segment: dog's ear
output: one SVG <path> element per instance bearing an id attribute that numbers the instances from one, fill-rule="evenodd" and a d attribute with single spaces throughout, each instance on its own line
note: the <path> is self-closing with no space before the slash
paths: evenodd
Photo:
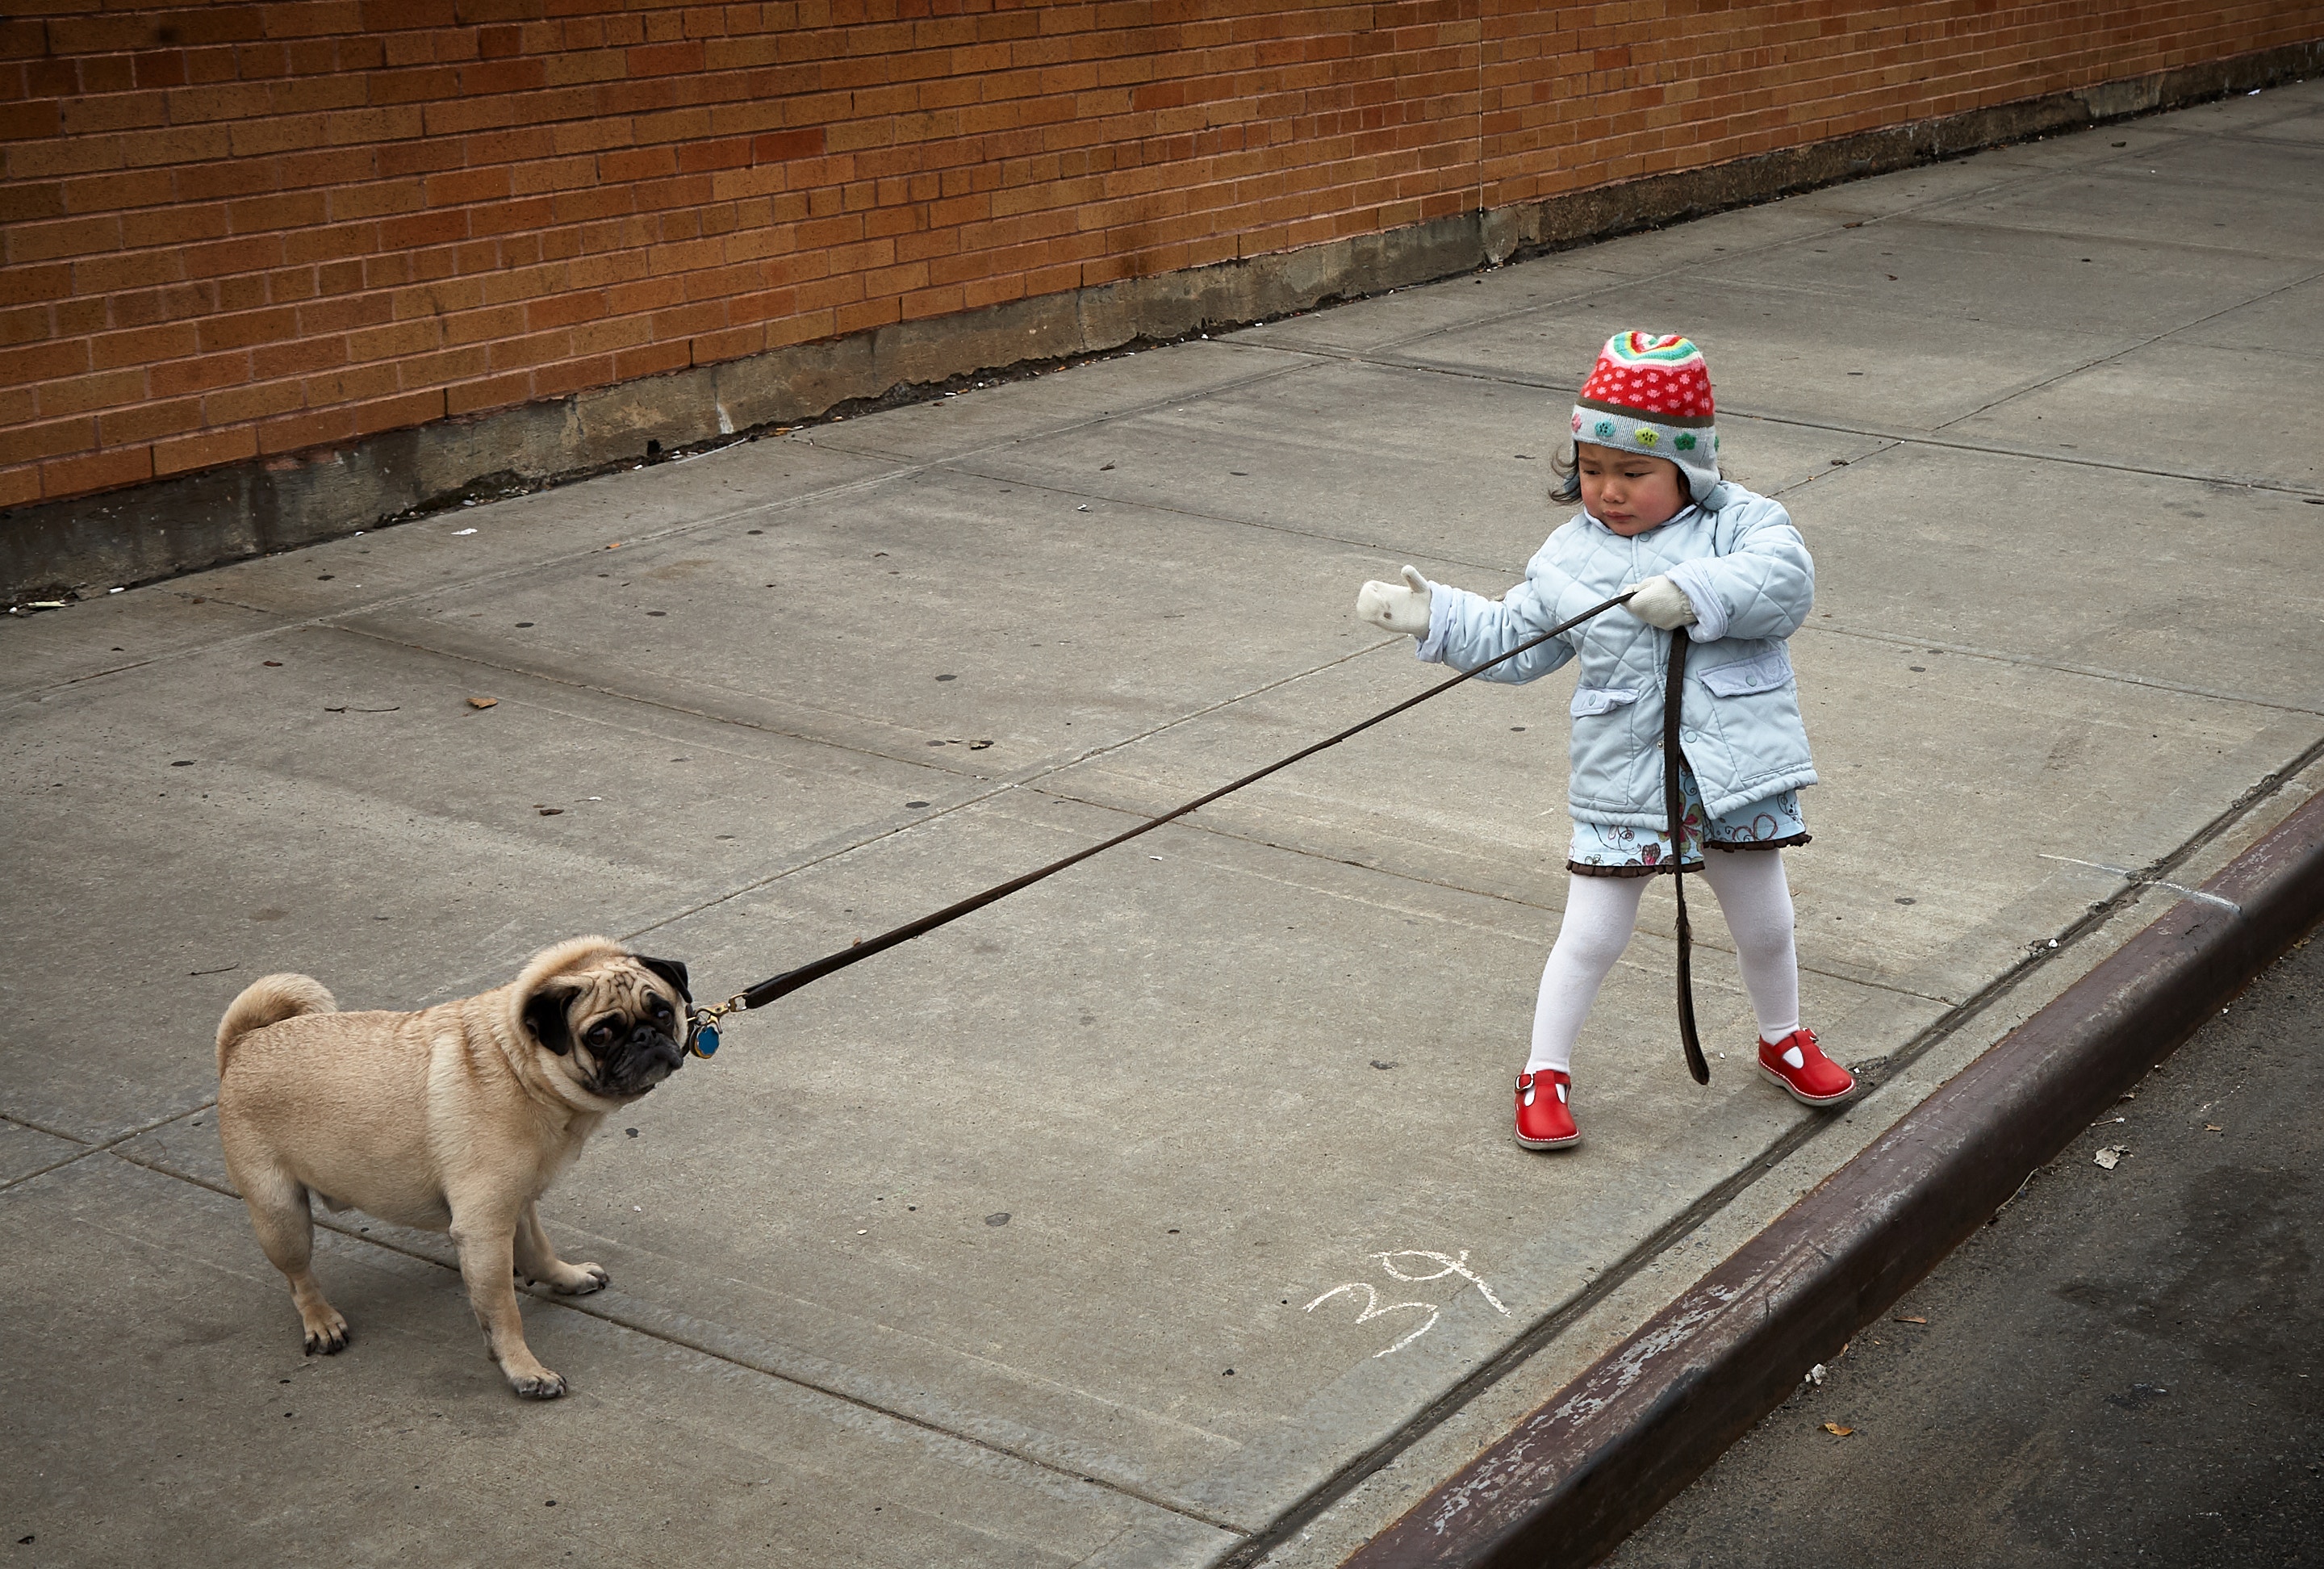
<path id="1" fill-rule="evenodd" d="M 683 962 L 636 955 L 639 963 L 676 989 L 682 1000 L 691 1003 L 687 967 Z"/>
<path id="2" fill-rule="evenodd" d="M 544 986 L 527 998 L 521 1011 L 521 1018 L 543 1048 L 560 1057 L 570 1053 L 573 1044 L 567 1014 L 571 1001 L 580 993 L 577 986 L 551 984 Z"/>

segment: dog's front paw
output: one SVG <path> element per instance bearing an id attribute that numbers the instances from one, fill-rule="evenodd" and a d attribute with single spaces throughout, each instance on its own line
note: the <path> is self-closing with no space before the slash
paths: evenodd
<path id="1" fill-rule="evenodd" d="M 312 1316 L 301 1315 L 304 1322 L 304 1350 L 306 1354 L 331 1355 L 342 1351 L 348 1343 L 349 1332 L 346 1321 L 337 1310 L 326 1308 L 321 1314 Z"/>
<path id="2" fill-rule="evenodd" d="M 586 1295 L 605 1288 L 610 1283 L 610 1275 L 603 1266 L 591 1262 L 567 1266 L 562 1277 L 547 1282 L 554 1291 L 566 1295 Z"/>
<path id="3" fill-rule="evenodd" d="M 567 1386 L 563 1377 L 543 1368 L 528 1374 L 510 1374 L 508 1380 L 511 1389 L 521 1398 L 538 1400 L 549 1400 L 561 1398 L 567 1391 Z"/>

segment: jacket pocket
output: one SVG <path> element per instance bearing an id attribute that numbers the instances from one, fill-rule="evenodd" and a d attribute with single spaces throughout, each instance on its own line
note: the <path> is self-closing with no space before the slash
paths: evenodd
<path id="1" fill-rule="evenodd" d="M 1699 678 L 1713 695 L 1722 697 L 1730 697 L 1778 689 L 1792 683 L 1793 672 L 1786 651 L 1780 644 L 1755 659 L 1736 661 L 1702 671 Z"/>
<path id="2" fill-rule="evenodd" d="M 1577 687 L 1570 708 L 1571 715 L 1575 717 L 1601 715 L 1618 707 L 1636 703 L 1639 694 L 1634 689 L 1604 688 L 1582 685 Z"/>

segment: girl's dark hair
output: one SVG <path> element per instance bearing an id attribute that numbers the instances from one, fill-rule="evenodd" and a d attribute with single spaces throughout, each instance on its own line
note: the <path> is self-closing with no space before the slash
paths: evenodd
<path id="1" fill-rule="evenodd" d="M 1548 499 L 1558 504 L 1572 506 L 1581 504 L 1582 497 L 1578 468 L 1578 451 L 1574 443 L 1569 442 L 1551 459 L 1557 480 L 1548 492 Z"/>

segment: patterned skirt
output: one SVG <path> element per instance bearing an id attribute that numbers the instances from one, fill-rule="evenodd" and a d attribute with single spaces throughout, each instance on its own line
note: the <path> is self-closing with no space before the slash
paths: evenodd
<path id="1" fill-rule="evenodd" d="M 1692 771 L 1682 765 L 1680 777 L 1685 804 L 1678 851 L 1686 870 L 1701 867 L 1705 847 L 1728 852 L 1778 849 L 1811 843 L 1795 790 L 1786 790 L 1709 819 L 1709 833 L 1704 832 L 1705 812 Z M 1674 844 L 1667 831 L 1577 822 L 1567 863 L 1570 872 L 1583 876 L 1638 877 L 1671 870 Z"/>

